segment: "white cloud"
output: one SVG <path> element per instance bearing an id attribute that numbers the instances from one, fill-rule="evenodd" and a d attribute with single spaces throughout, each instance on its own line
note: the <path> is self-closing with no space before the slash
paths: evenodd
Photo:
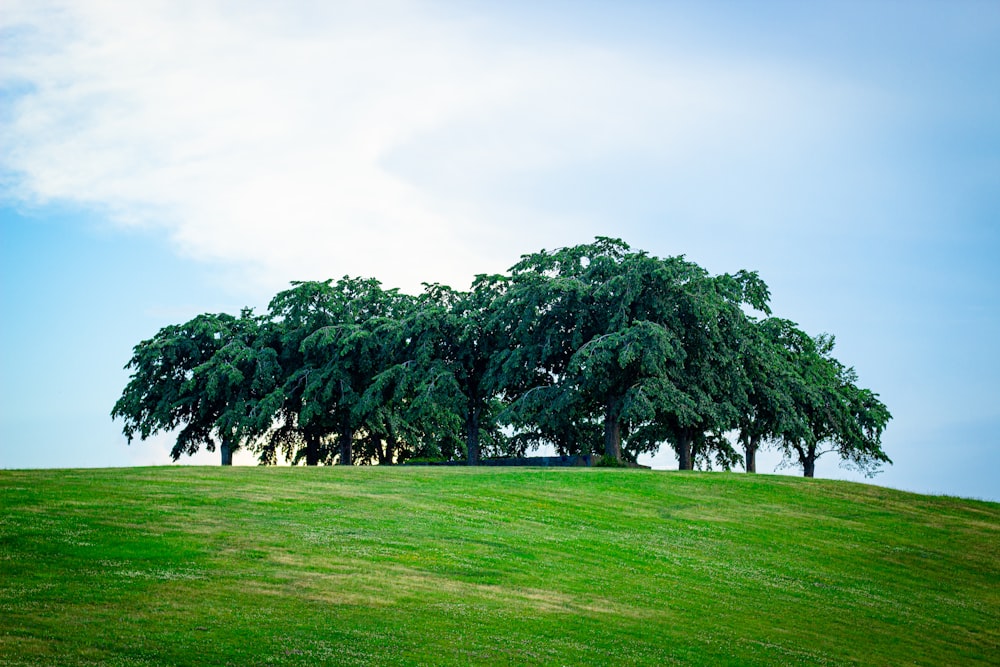
<path id="1" fill-rule="evenodd" d="M 708 175 L 739 197 L 763 200 L 764 211 L 789 201 L 781 176 L 799 170 L 820 145 L 829 146 L 848 122 L 855 92 L 813 81 L 802 73 L 770 65 L 677 57 L 642 61 L 623 50 L 577 44 L 517 43 L 503 29 L 469 20 L 457 22 L 412 3 L 36 2 L 11 6 L 4 12 L 3 83 L 14 99 L 1 134 L 9 196 L 24 200 L 73 202 L 103 209 L 120 225 L 164 228 L 183 253 L 250 269 L 269 287 L 297 279 L 363 274 L 411 289 L 426 279 L 466 286 L 474 272 L 504 270 L 519 253 L 616 232 L 598 215 L 542 211 L 515 188 L 506 192 L 498 184 L 544 178 L 605 159 L 653 159 L 673 190 Z M 701 217 L 721 216 L 737 205 L 702 187 L 690 206 L 705 208 Z M 762 157 L 779 174 L 761 172 Z"/>

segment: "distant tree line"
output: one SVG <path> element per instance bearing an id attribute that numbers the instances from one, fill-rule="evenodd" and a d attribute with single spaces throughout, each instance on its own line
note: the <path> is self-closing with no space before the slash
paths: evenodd
<path id="1" fill-rule="evenodd" d="M 239 448 L 252 451 L 263 465 L 284 459 L 304 464 L 391 464 L 417 459 L 463 460 L 473 466 L 486 456 L 519 456 L 546 443 L 562 454 L 595 454 L 612 466 L 670 446 L 683 469 L 741 466 L 754 473 L 756 452 L 771 447 L 813 477 L 817 458 L 832 451 L 846 464 L 870 475 L 890 461 L 881 448 L 881 435 L 891 416 L 876 394 L 858 386 L 856 373 L 833 358 L 833 336 L 809 336 L 790 321 L 771 316 L 768 288 L 754 271 L 714 276 L 683 257 L 658 258 L 632 249 L 621 240 L 599 237 L 593 243 L 526 255 L 504 275 L 478 275 L 468 292 L 430 283 L 417 297 L 383 287 L 376 279 L 344 278 L 338 281 L 296 282 L 272 299 L 265 314 L 202 314 L 183 324 L 168 326 L 136 346 L 127 367 L 132 376 L 112 411 L 130 442 L 161 432 L 177 432 L 172 457 L 219 448 L 225 465 Z"/>

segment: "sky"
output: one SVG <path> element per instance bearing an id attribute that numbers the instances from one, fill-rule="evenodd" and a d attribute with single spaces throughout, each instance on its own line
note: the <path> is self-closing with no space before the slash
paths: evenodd
<path id="1" fill-rule="evenodd" d="M 771 288 L 773 311 L 809 331 L 835 334 L 837 358 L 857 370 L 861 384 L 877 392 L 893 414 L 882 444 L 895 463 L 872 481 L 897 489 L 1000 500 L 1000 86 L 1000 2 L 993 0 L 784 2 L 392 1 L 344 2 L 5 0 L 0 28 L 0 468 L 157 465 L 169 463 L 170 435 L 128 445 L 109 413 L 126 383 L 131 347 L 163 327 L 203 313 L 260 309 L 291 281 L 362 275 L 416 294 L 423 281 L 467 288 L 476 273 L 503 272 L 523 254 L 613 236 L 658 256 L 684 255 L 714 273 L 756 270 Z M 865 481 L 827 456 L 818 462 L 817 476 Z M 217 463 L 217 454 L 202 453 L 180 463 Z M 757 470 L 774 471 L 779 457 L 763 455 Z M 666 450 L 647 464 L 677 467 Z"/>

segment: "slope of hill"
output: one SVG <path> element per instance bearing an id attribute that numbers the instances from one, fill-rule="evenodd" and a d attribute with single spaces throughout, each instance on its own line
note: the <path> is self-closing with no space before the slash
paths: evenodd
<path id="1" fill-rule="evenodd" d="M 916 495 L 860 484 L 783 477 L 596 469 L 287 468 L 170 468 L 0 472 L 0 665 L 631 664 L 997 664 L 1000 641 L 1000 504 Z"/>

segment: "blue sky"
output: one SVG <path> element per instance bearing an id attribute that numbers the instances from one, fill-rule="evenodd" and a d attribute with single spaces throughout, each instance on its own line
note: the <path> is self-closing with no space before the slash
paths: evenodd
<path id="1" fill-rule="evenodd" d="M 1000 2 L 356 2 L 36 2 L 9 2 L 0 18 L 0 264 L 3 322 L 0 332 L 0 467 L 136 465 L 167 462 L 169 437 L 128 446 L 107 414 L 128 378 L 122 368 L 136 342 L 198 313 L 262 306 L 290 281 L 365 274 L 414 292 L 424 280 L 466 287 L 474 273 L 505 270 L 523 253 L 614 235 L 657 255 L 684 254 L 714 272 L 757 269 L 771 287 L 775 313 L 838 338 L 838 354 L 895 414 L 883 441 L 895 463 L 875 481 L 907 490 L 1000 499 L 1000 389 L 1000 225 Z M 834 461 L 821 459 L 817 475 L 857 479 Z M 675 466 L 666 452 L 652 463 Z"/>

